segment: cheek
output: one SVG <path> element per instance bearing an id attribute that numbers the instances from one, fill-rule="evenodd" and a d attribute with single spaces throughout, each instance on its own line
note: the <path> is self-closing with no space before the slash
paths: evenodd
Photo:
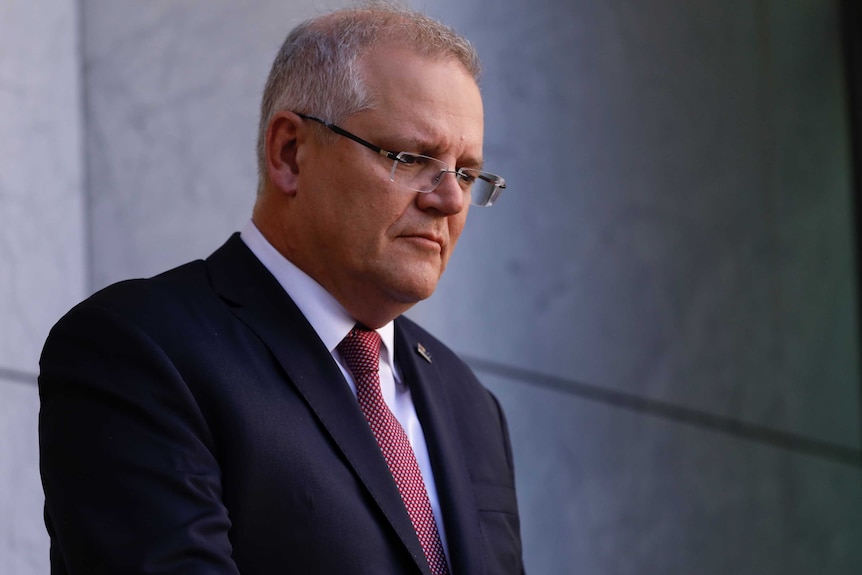
<path id="1" fill-rule="evenodd" d="M 469 205 L 460 213 L 449 217 L 449 227 L 450 251 L 453 250 L 461 234 L 466 223 L 467 215 Z"/>
<path id="2" fill-rule="evenodd" d="M 352 202 L 348 205 L 341 206 L 340 224 L 335 224 L 341 228 L 334 234 L 333 240 L 344 244 L 341 249 L 349 251 L 359 258 L 374 260 L 382 257 L 395 234 L 393 230 L 398 228 L 399 213 L 393 210 L 391 205 L 381 202 L 372 201 Z"/>

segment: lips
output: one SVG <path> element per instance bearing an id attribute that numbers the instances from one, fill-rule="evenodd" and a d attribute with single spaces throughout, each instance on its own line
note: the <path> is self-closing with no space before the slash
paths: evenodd
<path id="1" fill-rule="evenodd" d="M 425 240 L 429 242 L 432 242 L 438 245 L 441 251 L 443 250 L 444 242 L 443 238 L 439 235 L 432 233 L 427 233 L 420 232 L 416 233 L 406 233 L 401 236 L 406 239 L 414 239 Z"/>

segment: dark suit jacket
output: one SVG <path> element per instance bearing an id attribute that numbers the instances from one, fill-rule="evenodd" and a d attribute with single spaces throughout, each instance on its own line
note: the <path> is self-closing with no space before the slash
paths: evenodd
<path id="1" fill-rule="evenodd" d="M 159 573 L 208 574 L 390 574 L 429 573 L 408 516 L 376 442 L 334 360 L 290 298 L 236 235 L 205 261 L 196 261 L 151 279 L 123 282 L 101 291 L 73 309 L 52 330 L 41 357 L 40 451 L 53 573 L 110 574 Z M 450 350 L 405 317 L 396 320 L 396 362 L 411 391 L 425 433 L 440 500 L 454 575 L 520 573 L 523 569 L 510 447 L 504 417 L 495 399 Z M 414 350 L 420 342 L 432 356 L 431 364 Z"/>

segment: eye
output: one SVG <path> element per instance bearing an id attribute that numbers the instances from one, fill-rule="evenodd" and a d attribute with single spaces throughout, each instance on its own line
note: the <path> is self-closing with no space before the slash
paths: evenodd
<path id="1" fill-rule="evenodd" d="M 465 185 L 468 186 L 472 185 L 477 179 L 477 175 L 471 171 L 468 171 L 463 169 L 459 169 L 457 173 L 460 181 Z"/>
<path id="2" fill-rule="evenodd" d="M 421 155 L 404 152 L 399 154 L 398 159 L 402 166 L 418 169 L 423 169 L 434 161 L 433 160 Z"/>

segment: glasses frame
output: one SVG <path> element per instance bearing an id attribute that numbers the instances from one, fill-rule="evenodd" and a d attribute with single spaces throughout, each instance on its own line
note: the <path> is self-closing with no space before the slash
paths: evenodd
<path id="1" fill-rule="evenodd" d="M 442 180 L 442 175 L 446 173 L 453 173 L 460 181 L 469 181 L 477 177 L 494 186 L 483 203 L 473 203 L 471 194 L 471 204 L 483 207 L 490 207 L 506 186 L 504 178 L 495 174 L 474 169 L 470 169 L 471 172 L 477 172 L 476 176 L 464 172 L 465 168 L 450 170 L 448 164 L 436 158 L 404 151 L 398 152 L 388 151 L 330 122 L 314 116 L 298 112 L 293 112 L 301 118 L 316 122 L 324 126 L 336 134 L 343 136 L 361 145 L 394 162 L 390 174 L 390 181 L 395 182 L 394 176 L 398 164 L 410 164 L 404 157 L 406 155 L 425 158 L 436 162 L 445 167 L 439 173 L 435 179 L 433 187 L 427 190 L 418 190 L 397 182 L 408 189 L 422 193 L 429 193 L 435 189 Z"/>

